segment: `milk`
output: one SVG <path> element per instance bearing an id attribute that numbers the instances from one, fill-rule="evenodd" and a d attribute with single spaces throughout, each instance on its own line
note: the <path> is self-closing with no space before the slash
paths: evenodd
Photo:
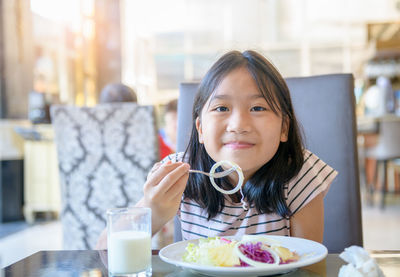
<path id="1" fill-rule="evenodd" d="M 110 234 L 108 238 L 108 268 L 111 273 L 115 275 L 118 274 L 125 274 L 141 272 L 148 270 L 151 266 L 151 237 L 149 233 L 138 231 L 121 231 Z"/>

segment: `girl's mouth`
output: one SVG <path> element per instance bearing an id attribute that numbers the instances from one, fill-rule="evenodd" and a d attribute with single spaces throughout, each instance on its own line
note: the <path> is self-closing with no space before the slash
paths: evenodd
<path id="1" fill-rule="evenodd" d="M 228 142 L 224 144 L 224 146 L 233 149 L 247 149 L 253 147 L 254 145 L 253 143 L 243 142 L 238 141 L 240 142 L 234 141 L 236 142 Z"/>

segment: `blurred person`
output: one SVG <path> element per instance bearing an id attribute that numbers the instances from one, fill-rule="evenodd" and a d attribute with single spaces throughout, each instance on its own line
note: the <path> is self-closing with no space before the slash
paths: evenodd
<path id="1" fill-rule="evenodd" d="M 100 94 L 99 103 L 125 102 L 137 102 L 137 96 L 134 90 L 126 85 L 125 85 L 121 83 L 110 83 L 105 86 L 102 90 Z"/>
<path id="2" fill-rule="evenodd" d="M 175 99 L 170 101 L 165 105 L 164 114 L 165 126 L 159 130 L 160 157 L 160 160 L 169 155 L 176 152 L 177 128 L 177 99 Z"/>

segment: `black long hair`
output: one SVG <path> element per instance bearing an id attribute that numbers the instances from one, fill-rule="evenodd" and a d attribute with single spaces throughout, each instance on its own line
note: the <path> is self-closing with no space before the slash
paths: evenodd
<path id="1" fill-rule="evenodd" d="M 277 114 L 281 113 L 283 120 L 289 122 L 287 142 L 281 142 L 274 157 L 253 174 L 242 189 L 248 203 L 256 208 L 259 213 L 276 213 L 284 217 L 292 215 L 285 201 L 284 188 L 288 181 L 298 174 L 304 162 L 302 138 L 292 105 L 289 90 L 283 78 L 278 71 L 265 57 L 254 51 L 249 50 L 242 53 L 238 51 L 231 51 L 222 56 L 209 70 L 201 81 L 195 98 L 192 115 L 193 119 L 191 136 L 185 154 L 191 167 L 197 169 L 208 172 L 215 162 L 208 154 L 203 144 L 199 143 L 199 138 L 195 123 L 207 101 L 225 76 L 234 70 L 240 68 L 246 68 L 253 78 L 262 94 L 273 111 Z M 187 187 L 184 192 L 184 197 L 195 201 L 208 212 L 208 219 L 214 218 L 224 208 L 224 195 L 214 189 L 208 177 L 201 174 L 190 174 Z M 232 184 L 227 183 L 226 178 L 216 179 L 217 184 L 227 189 L 233 188 Z"/>

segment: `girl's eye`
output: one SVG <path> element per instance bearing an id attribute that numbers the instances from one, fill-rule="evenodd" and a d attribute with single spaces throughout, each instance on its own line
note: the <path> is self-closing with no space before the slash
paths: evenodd
<path id="1" fill-rule="evenodd" d="M 251 110 L 252 111 L 263 111 L 268 110 L 266 108 L 259 106 L 254 106 L 256 107 L 252 107 Z"/>
<path id="2" fill-rule="evenodd" d="M 222 112 L 228 111 L 228 108 L 223 106 L 221 106 L 216 108 L 215 107 L 215 111 Z"/>

